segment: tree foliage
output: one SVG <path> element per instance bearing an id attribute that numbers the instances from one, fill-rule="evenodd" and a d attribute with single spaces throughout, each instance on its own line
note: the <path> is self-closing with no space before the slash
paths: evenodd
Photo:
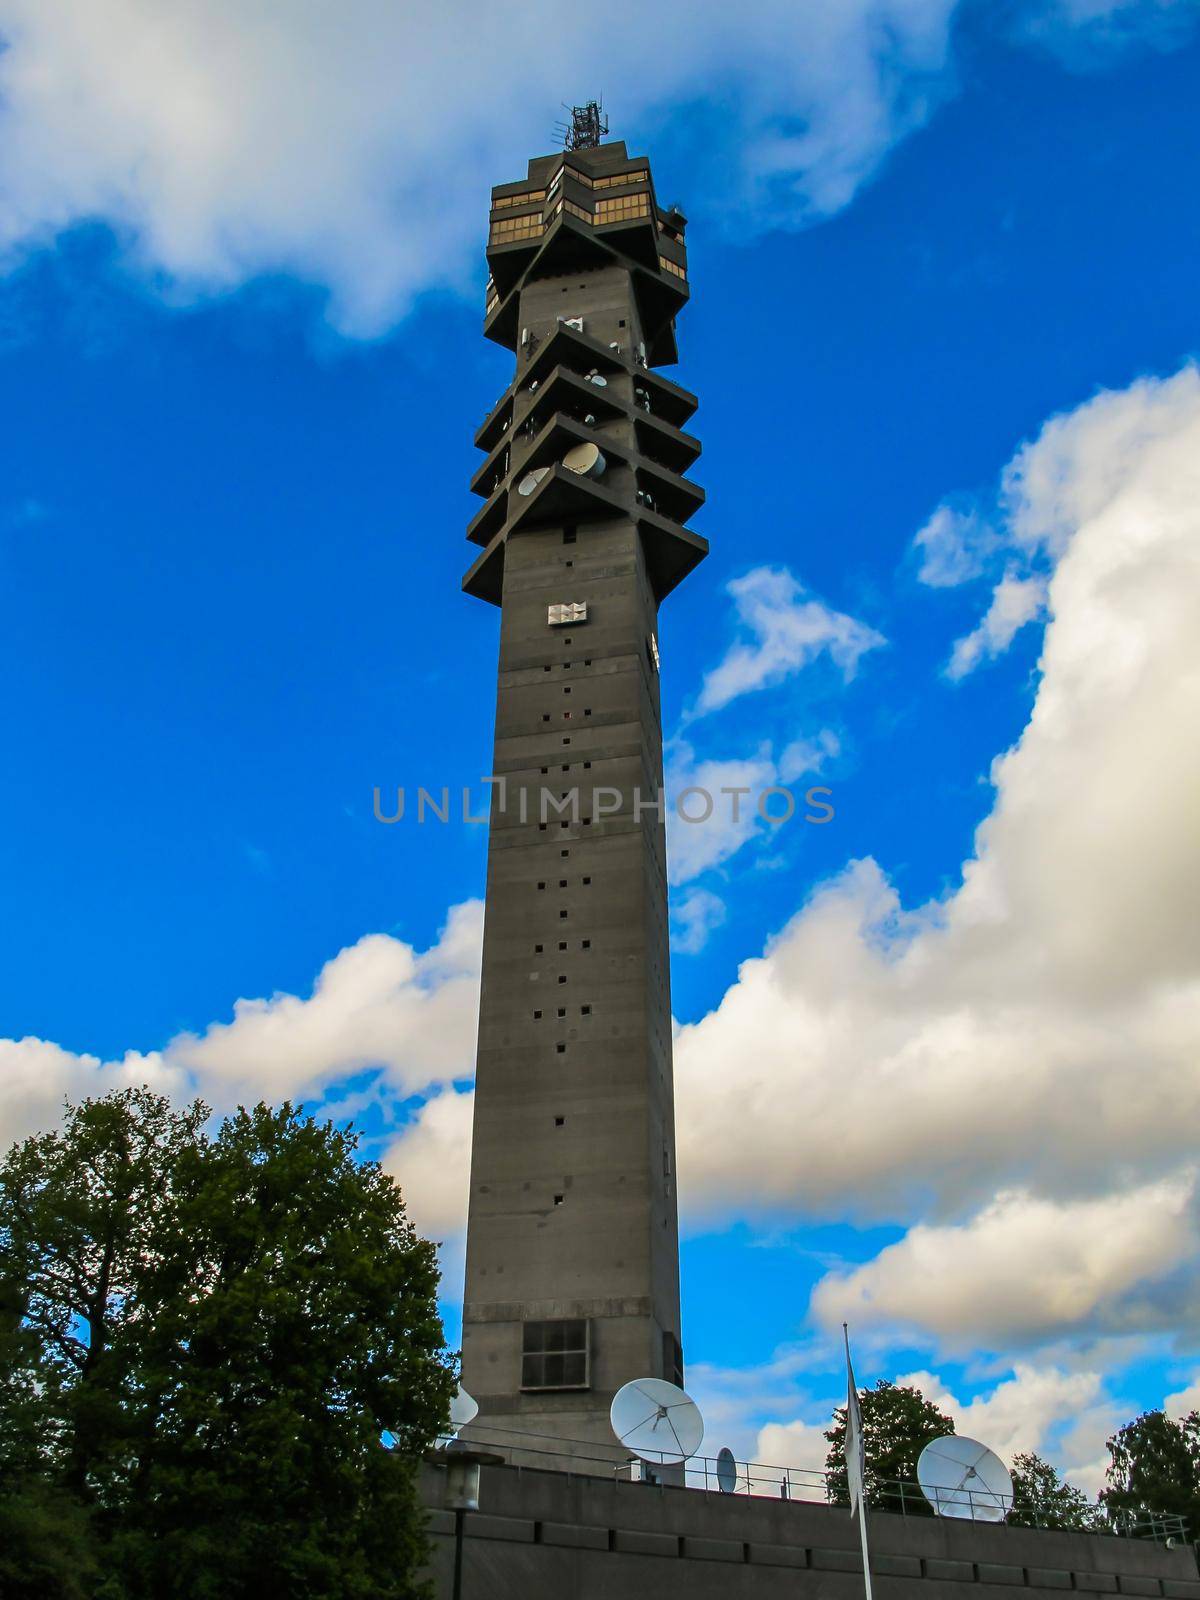
<path id="1" fill-rule="evenodd" d="M 1034 1453 L 1027 1452 L 1015 1455 L 1012 1465 L 1015 1504 L 1007 1519 L 1010 1524 L 1056 1529 L 1087 1529 L 1097 1527 L 1099 1519 L 1098 1509 L 1083 1492 L 1062 1479 L 1057 1469 Z"/>
<path id="2" fill-rule="evenodd" d="M 423 1547 L 415 1498 L 415 1461 L 443 1424 L 455 1378 L 442 1350 L 434 1250 L 408 1224 L 399 1192 L 377 1165 L 356 1159 L 356 1137 L 285 1107 L 240 1110 L 210 1137 L 202 1104 L 179 1113 L 147 1089 L 130 1090 L 69 1108 L 64 1128 L 15 1146 L 0 1169 L 0 1521 L 30 1575 L 43 1563 L 38 1595 L 116 1600 L 204 1600 L 269 1592 L 341 1599 L 412 1596 Z M 76 1544 L 75 1559 L 56 1576 L 57 1545 L 44 1531 L 58 1524 Z M 379 1445 L 384 1429 L 398 1441 L 394 1453 Z"/>
<path id="3" fill-rule="evenodd" d="M 874 1389 L 859 1391 L 865 1458 L 864 1486 L 868 1505 L 872 1508 L 933 1515 L 916 1486 L 916 1467 L 921 1451 L 930 1440 L 954 1432 L 952 1420 L 916 1389 L 879 1379 Z M 825 1436 L 829 1443 L 826 1465 L 828 1499 L 837 1504 L 850 1505 L 845 1457 L 846 1407 L 839 1407 Z"/>
<path id="4" fill-rule="evenodd" d="M 1108 1439 L 1110 1462 L 1100 1500 L 1111 1520 L 1126 1527 L 1155 1515 L 1177 1515 L 1187 1519 L 1191 1539 L 1200 1536 L 1200 1413 L 1193 1411 L 1177 1422 L 1160 1411 L 1145 1412 Z"/>

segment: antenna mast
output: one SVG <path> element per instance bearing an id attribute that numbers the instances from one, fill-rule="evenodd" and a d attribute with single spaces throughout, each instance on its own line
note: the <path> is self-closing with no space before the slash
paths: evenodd
<path id="1" fill-rule="evenodd" d="M 602 100 L 592 100 L 581 106 L 563 106 L 570 112 L 570 121 L 557 123 L 557 131 L 562 137 L 565 150 L 574 150 L 596 148 L 609 130 L 608 120 L 602 110 Z"/>

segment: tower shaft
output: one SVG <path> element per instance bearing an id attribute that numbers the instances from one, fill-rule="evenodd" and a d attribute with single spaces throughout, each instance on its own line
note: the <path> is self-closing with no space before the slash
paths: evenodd
<path id="1" fill-rule="evenodd" d="M 607 1409 L 617 1387 L 637 1376 L 682 1380 L 658 633 L 658 603 L 707 549 L 683 524 L 703 495 L 680 475 L 700 448 L 681 428 L 695 400 L 651 369 L 655 360 L 674 359 L 673 313 L 686 297 L 681 217 L 658 210 L 646 162 L 631 162 L 619 142 L 532 162 L 526 184 L 494 191 L 487 331 L 516 350 L 517 376 L 476 437 L 488 455 L 473 485 L 486 499 L 468 534 L 485 547 L 463 586 L 502 607 L 464 1313 L 463 1378 L 492 1441 L 553 1442 L 579 1465 L 612 1448 Z"/>

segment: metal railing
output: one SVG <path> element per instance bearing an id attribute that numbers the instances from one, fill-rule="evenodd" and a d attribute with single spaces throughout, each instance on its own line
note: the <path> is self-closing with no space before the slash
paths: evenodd
<path id="1" fill-rule="evenodd" d="M 846 1505 L 843 1482 L 823 1468 L 804 1468 L 734 1460 L 732 1485 L 727 1489 L 729 1465 L 715 1457 L 695 1455 L 682 1464 L 664 1459 L 657 1465 L 634 1456 L 615 1442 L 610 1446 L 509 1429 L 476 1420 L 462 1430 L 463 1442 L 503 1454 L 511 1465 L 617 1479 L 650 1481 L 696 1489 L 822 1505 Z M 1153 1540 L 1166 1544 L 1186 1544 L 1191 1537 L 1186 1519 L 1179 1515 L 1151 1512 L 1113 1514 L 1098 1504 L 1079 1509 L 1066 1531 Z M 942 1490 L 942 1514 L 972 1520 L 1064 1531 L 1063 1520 L 1017 1496 L 1011 1499 L 985 1490 Z M 868 1503 L 872 1509 L 907 1516 L 931 1517 L 933 1508 L 915 1481 L 895 1480 L 868 1487 Z"/>

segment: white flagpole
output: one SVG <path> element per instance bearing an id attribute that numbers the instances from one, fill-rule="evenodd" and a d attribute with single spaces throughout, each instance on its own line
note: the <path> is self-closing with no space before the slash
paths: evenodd
<path id="1" fill-rule="evenodd" d="M 851 1360 L 847 1324 L 843 1323 L 848 1385 L 845 1452 L 852 1518 L 857 1511 L 859 1525 L 863 1564 L 864 1587 L 866 1600 L 873 1600 L 869 1559 L 864 1474 L 865 1458 L 861 1414 Z"/>

